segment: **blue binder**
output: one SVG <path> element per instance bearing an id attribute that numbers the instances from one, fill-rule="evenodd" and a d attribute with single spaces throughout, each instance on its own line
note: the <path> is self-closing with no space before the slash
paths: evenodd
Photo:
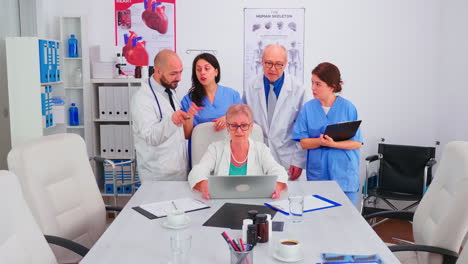
<path id="1" fill-rule="evenodd" d="M 45 83 L 49 82 L 48 63 L 48 45 L 49 47 L 48 41 L 44 40 L 39 40 L 38 45 L 39 57 L 40 75 L 40 79 L 41 83 Z"/>

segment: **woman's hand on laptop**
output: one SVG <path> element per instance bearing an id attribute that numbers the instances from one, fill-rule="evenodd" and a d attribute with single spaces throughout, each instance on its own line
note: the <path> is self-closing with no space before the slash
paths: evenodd
<path id="1" fill-rule="evenodd" d="M 281 192 L 284 188 L 285 190 L 286 185 L 285 183 L 277 182 L 276 185 L 274 192 L 272 194 L 272 199 L 276 199 L 280 198 Z"/>
<path id="2" fill-rule="evenodd" d="M 210 199 L 210 196 L 208 190 L 208 180 L 203 180 L 199 182 L 194 186 L 194 189 L 199 190 L 201 193 L 202 191 L 202 197 L 205 199 Z"/>

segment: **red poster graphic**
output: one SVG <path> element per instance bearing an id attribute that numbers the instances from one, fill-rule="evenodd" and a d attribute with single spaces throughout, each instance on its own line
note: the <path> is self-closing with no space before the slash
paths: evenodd
<path id="1" fill-rule="evenodd" d="M 128 63 L 137 66 L 153 65 L 153 58 L 161 49 L 167 49 L 176 50 L 175 0 L 115 0 L 115 37 L 116 45 L 120 48 Z"/>

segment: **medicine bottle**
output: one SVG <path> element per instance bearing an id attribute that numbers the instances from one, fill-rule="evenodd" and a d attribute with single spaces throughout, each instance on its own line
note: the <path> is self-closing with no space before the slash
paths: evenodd
<path id="1" fill-rule="evenodd" d="M 78 57 L 78 40 L 76 39 L 74 34 L 71 34 L 69 39 L 68 40 L 68 57 L 72 58 L 77 57 Z"/>
<path id="2" fill-rule="evenodd" d="M 254 225 L 255 223 L 256 225 L 256 216 L 258 213 L 258 211 L 256 210 L 249 210 L 248 213 L 248 218 L 251 219 L 252 219 Z"/>
<path id="3" fill-rule="evenodd" d="M 148 69 L 148 78 L 149 78 L 153 75 L 154 71 L 154 66 L 149 66 Z"/>
<path id="4" fill-rule="evenodd" d="M 264 214 L 257 214 L 256 219 L 258 236 L 259 238 L 259 243 L 263 243 L 268 242 L 269 238 L 269 227 L 267 219 L 267 216 Z"/>
<path id="5" fill-rule="evenodd" d="M 78 109 L 75 104 L 76 103 L 72 103 L 70 108 L 69 109 L 69 125 L 72 126 L 79 126 L 79 120 Z"/>
<path id="6" fill-rule="evenodd" d="M 243 220 L 242 231 L 242 240 L 246 242 L 247 242 L 247 236 L 248 230 L 248 226 L 253 224 L 253 223 L 252 219 L 245 219 Z"/>
<path id="7" fill-rule="evenodd" d="M 268 235 L 270 241 L 272 238 L 272 221 L 271 214 L 266 214 L 267 218 L 268 226 L 269 227 L 268 230 Z"/>
<path id="8" fill-rule="evenodd" d="M 247 244 L 254 246 L 257 244 L 258 238 L 257 229 L 257 225 L 253 224 L 251 224 L 247 226 Z"/>
<path id="9" fill-rule="evenodd" d="M 142 78 L 142 75 L 141 66 L 136 66 L 135 68 L 134 77 L 137 78 Z"/>

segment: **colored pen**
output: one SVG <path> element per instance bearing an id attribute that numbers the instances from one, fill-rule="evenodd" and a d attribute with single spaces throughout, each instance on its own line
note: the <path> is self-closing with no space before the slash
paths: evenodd
<path id="1" fill-rule="evenodd" d="M 225 239 L 228 244 L 230 244 L 235 251 L 240 251 L 240 250 L 233 242 L 229 236 L 226 232 L 222 232 L 222 235 L 224 239 Z"/>
<path id="2" fill-rule="evenodd" d="M 237 247 L 238 249 L 239 247 L 239 251 L 243 251 L 241 245 L 234 239 L 233 238 L 233 242 Z"/>
<path id="3" fill-rule="evenodd" d="M 240 246 L 241 244 L 242 251 L 245 251 L 246 249 L 242 239 L 241 237 L 239 240 Z"/>
<path id="4" fill-rule="evenodd" d="M 246 249 L 245 246 L 243 242 L 242 238 L 239 238 L 239 242 L 241 246 L 243 252 L 244 251 L 245 253 Z M 247 264 L 250 264 L 250 262 L 247 258 L 246 260 Z"/>

